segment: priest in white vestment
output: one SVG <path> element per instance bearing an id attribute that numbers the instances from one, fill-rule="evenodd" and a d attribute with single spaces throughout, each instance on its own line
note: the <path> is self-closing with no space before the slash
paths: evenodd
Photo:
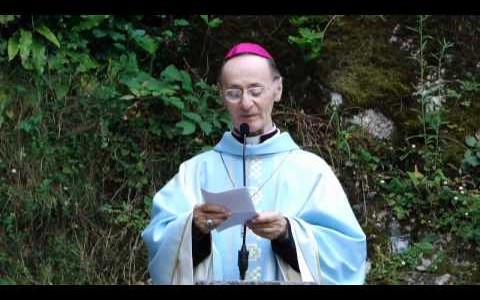
<path id="1" fill-rule="evenodd" d="M 201 191 L 220 192 L 243 186 L 243 138 L 239 132 L 240 124 L 248 124 L 249 134 L 246 140 L 246 184 L 258 215 L 247 223 L 246 245 L 249 252 L 248 267 L 245 280 L 266 282 L 271 281 L 308 282 L 323 284 L 363 284 L 365 277 L 366 251 L 366 238 L 352 210 L 341 184 L 327 163 L 317 155 L 303 150 L 295 143 L 287 132 L 280 132 L 273 122 L 271 115 L 274 103 L 280 101 L 283 87 L 281 77 L 270 54 L 258 44 L 242 43 L 233 47 L 227 54 L 219 76 L 219 85 L 222 97 L 231 115 L 233 126 L 232 131 L 225 133 L 214 149 L 198 155 L 182 163 L 176 175 L 154 196 L 151 221 L 142 234 L 149 253 L 149 272 L 154 284 L 194 284 L 200 281 L 237 281 L 240 277 L 238 265 L 238 251 L 242 245 L 242 225 L 233 226 L 218 232 L 216 227 L 231 216 L 231 212 L 221 206 L 204 203 Z"/>

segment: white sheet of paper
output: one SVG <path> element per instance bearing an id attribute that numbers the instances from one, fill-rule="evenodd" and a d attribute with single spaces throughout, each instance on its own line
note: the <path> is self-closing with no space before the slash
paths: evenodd
<path id="1" fill-rule="evenodd" d="M 245 186 L 240 188 L 234 189 L 218 193 L 214 193 L 201 189 L 202 195 L 206 203 L 210 203 L 220 205 L 226 208 L 232 212 L 231 216 L 219 225 L 216 229 L 220 231 L 232 226 L 239 224 L 243 224 L 247 221 L 256 216 L 256 212 L 248 190 Z"/>

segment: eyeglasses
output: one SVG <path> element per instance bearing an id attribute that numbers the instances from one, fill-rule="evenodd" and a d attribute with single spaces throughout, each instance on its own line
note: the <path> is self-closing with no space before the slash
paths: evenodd
<path id="1" fill-rule="evenodd" d="M 232 89 L 227 89 L 224 91 L 224 95 L 225 99 L 231 102 L 238 102 L 242 99 L 244 91 L 243 89 L 237 88 L 230 88 Z M 265 87 L 258 86 L 260 87 L 255 87 L 247 88 L 246 91 L 249 96 L 253 98 L 258 98 L 262 95 L 265 90 Z"/>
<path id="2" fill-rule="evenodd" d="M 223 91 L 224 98 L 228 101 L 233 102 L 238 102 L 242 99 L 244 95 L 244 91 L 246 91 L 247 95 L 252 98 L 257 99 L 261 97 L 265 91 L 270 90 L 271 86 L 267 88 L 268 87 L 260 86 L 254 86 L 256 87 L 252 87 L 245 89 L 237 88 L 233 88 L 227 89 Z M 273 81 L 277 81 L 275 77 Z"/>

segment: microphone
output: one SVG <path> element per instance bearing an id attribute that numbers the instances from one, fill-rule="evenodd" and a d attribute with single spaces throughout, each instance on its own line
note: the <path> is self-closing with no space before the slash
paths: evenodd
<path id="1" fill-rule="evenodd" d="M 249 125 L 246 123 L 242 123 L 240 126 L 240 133 L 243 138 L 243 155 L 242 153 L 243 161 L 243 186 L 246 186 L 246 179 L 245 162 L 245 158 L 246 140 L 247 135 L 248 137 L 249 131 Z"/>
<path id="2" fill-rule="evenodd" d="M 238 252 L 238 264 L 240 275 L 240 279 L 243 280 L 245 279 L 245 275 L 248 268 L 248 260 L 249 252 L 246 247 L 246 226 L 244 223 L 243 228 L 243 240 L 241 248 Z M 246 123 L 242 123 L 240 126 L 240 133 L 243 138 L 243 149 L 242 153 L 243 163 L 243 186 L 246 187 L 246 175 L 245 160 L 246 138 L 249 133 L 249 125 Z"/>

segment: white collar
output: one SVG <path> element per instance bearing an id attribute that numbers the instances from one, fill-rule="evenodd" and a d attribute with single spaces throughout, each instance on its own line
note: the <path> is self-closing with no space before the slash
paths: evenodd
<path id="1" fill-rule="evenodd" d="M 273 126 L 271 130 L 267 132 L 254 136 L 246 137 L 246 144 L 253 145 L 259 144 L 262 136 L 267 135 L 277 130 L 277 128 L 274 123 Z M 281 131 L 279 130 L 278 130 L 277 134 Z"/>

